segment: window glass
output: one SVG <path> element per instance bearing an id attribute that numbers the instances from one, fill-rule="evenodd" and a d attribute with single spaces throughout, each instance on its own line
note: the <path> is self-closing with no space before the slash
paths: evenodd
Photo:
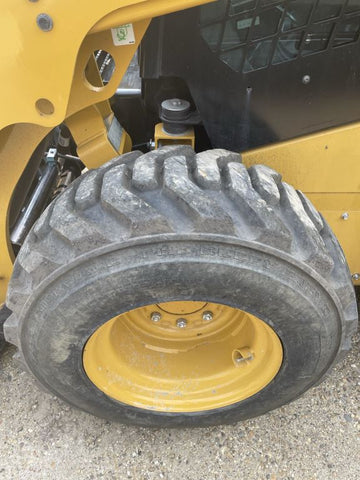
<path id="1" fill-rule="evenodd" d="M 262 7 L 266 7 L 270 5 L 276 4 L 283 3 L 278 0 L 260 0 L 260 6 Z"/>
<path id="2" fill-rule="evenodd" d="M 259 39 L 277 33 L 282 13 L 282 8 L 272 8 L 274 9 L 264 11 L 257 16 L 255 24 L 253 28 L 252 39 Z"/>
<path id="3" fill-rule="evenodd" d="M 334 22 L 328 22 L 314 25 L 309 29 L 305 39 L 304 45 L 302 51 L 302 55 L 307 55 L 324 50 L 327 48 L 331 35 L 332 31 L 334 27 Z"/>
<path id="4" fill-rule="evenodd" d="M 345 13 L 350 13 L 360 11 L 360 0 L 348 0 L 348 2 L 345 9 Z"/>
<path id="5" fill-rule="evenodd" d="M 235 71 L 249 72 L 295 59 L 299 56 L 306 56 L 324 51 L 329 48 L 336 48 L 357 42 L 360 36 L 360 0 L 219 0 L 200 7 L 200 20 L 201 34 L 210 49 L 218 55 L 222 61 Z"/>
<path id="6" fill-rule="evenodd" d="M 313 0 L 296 1 L 290 1 L 287 8 L 286 13 L 283 20 L 282 26 L 282 30 L 285 31 L 291 30 L 300 27 L 305 26 L 308 22 L 314 4 Z"/>
<path id="7" fill-rule="evenodd" d="M 319 21 L 335 17 L 340 14 L 343 3 L 344 0 L 319 0 L 314 16 L 314 21 Z"/>
<path id="8" fill-rule="evenodd" d="M 230 0 L 230 15 L 235 15 L 240 14 L 255 8 L 256 4 L 256 0 Z"/>
<path id="9" fill-rule="evenodd" d="M 249 30 L 253 20 L 252 16 L 249 16 L 238 19 L 233 19 L 226 22 L 223 40 L 221 45 L 221 49 L 223 50 L 235 47 L 242 43 L 246 42 L 248 36 Z"/>
<path id="10" fill-rule="evenodd" d="M 216 51 L 218 47 L 221 39 L 222 29 L 222 24 L 220 23 L 216 23 L 218 24 L 213 24 L 209 26 L 205 27 L 202 28 L 202 35 L 204 39 L 207 43 L 212 51 Z"/>
<path id="11" fill-rule="evenodd" d="M 267 67 L 270 62 L 272 50 L 273 40 L 269 39 L 254 44 L 247 50 L 247 54 L 243 70 L 245 73 Z"/>
<path id="12" fill-rule="evenodd" d="M 227 4 L 227 0 L 219 0 L 212 3 L 206 4 L 205 8 L 201 8 L 200 13 L 200 24 L 204 25 L 205 24 L 221 20 L 224 18 L 226 11 Z"/>
<path id="13" fill-rule="evenodd" d="M 346 19 L 338 23 L 336 28 L 335 37 L 333 45 L 335 46 L 339 46 L 347 44 L 352 43 L 358 40 L 359 36 L 360 26 L 360 16 Z"/>
<path id="14" fill-rule="evenodd" d="M 234 70 L 239 72 L 242 68 L 244 57 L 244 48 L 239 48 L 228 52 L 226 52 L 220 55 L 221 60 Z"/>
<path id="15" fill-rule="evenodd" d="M 303 31 L 298 31 L 286 35 L 282 35 L 278 40 L 272 63 L 275 64 L 282 63 L 292 59 L 296 58 L 299 52 L 301 42 L 303 35 Z"/>

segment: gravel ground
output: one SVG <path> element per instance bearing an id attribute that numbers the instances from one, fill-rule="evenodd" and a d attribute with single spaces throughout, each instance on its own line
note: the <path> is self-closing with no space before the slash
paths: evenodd
<path id="1" fill-rule="evenodd" d="M 223 480 L 228 479 L 257 480 L 314 479 L 359 480 L 360 474 L 360 341 L 358 336 L 351 354 L 332 373 L 329 379 L 293 403 L 261 417 L 231 426 L 190 430 L 152 430 L 128 427 L 98 419 L 69 407 L 54 397 L 39 391 L 28 375 L 20 371 L 12 359 L 13 349 L 9 347 L 0 359 L 0 396 L 1 402 L 0 435 L 0 478 L 4 480 L 50 479 L 83 480 L 97 479 L 116 480 L 128 479 L 145 480 L 162 479 L 179 480 Z"/>

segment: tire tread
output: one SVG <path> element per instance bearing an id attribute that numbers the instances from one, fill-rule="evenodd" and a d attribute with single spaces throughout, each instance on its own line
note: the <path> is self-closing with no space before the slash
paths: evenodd
<path id="1" fill-rule="evenodd" d="M 301 263 L 310 267 L 327 280 L 337 293 L 345 312 L 344 332 L 340 354 L 350 349 L 350 339 L 357 326 L 356 301 L 349 272 L 340 246 L 328 226 L 306 197 L 281 180 L 281 175 L 266 166 L 256 165 L 247 170 L 238 154 L 219 149 L 197 154 L 189 147 L 174 146 L 143 154 L 135 152 L 114 159 L 96 170 L 89 171 L 78 179 L 52 203 L 36 223 L 18 255 L 8 290 L 6 304 L 14 312 L 4 326 L 6 338 L 18 346 L 16 331 L 19 327 L 17 322 L 24 305 L 41 281 L 63 264 L 94 248 L 121 240 L 159 233 L 183 233 L 199 232 L 220 234 L 261 243 L 293 256 Z M 176 222 L 170 217 L 178 211 Z M 224 208 L 224 204 L 230 204 L 232 208 Z"/>

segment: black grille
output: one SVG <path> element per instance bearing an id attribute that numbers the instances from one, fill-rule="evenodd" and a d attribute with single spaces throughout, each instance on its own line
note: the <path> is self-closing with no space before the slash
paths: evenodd
<path id="1" fill-rule="evenodd" d="M 202 36 L 212 51 L 226 64 L 235 71 L 245 73 L 294 60 L 300 56 L 304 57 L 318 54 L 332 48 L 339 48 L 354 43 L 358 40 L 360 31 L 360 0 L 288 0 L 284 1 L 264 0 L 220 0 L 200 8 L 200 27 Z"/>

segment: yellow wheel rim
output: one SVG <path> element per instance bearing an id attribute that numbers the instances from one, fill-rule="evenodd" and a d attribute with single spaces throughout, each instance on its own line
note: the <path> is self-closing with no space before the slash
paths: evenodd
<path id="1" fill-rule="evenodd" d="M 94 332 L 87 342 L 83 354 L 83 363 L 86 374 L 96 387 L 113 399 L 136 407 L 163 412 L 188 412 L 205 411 L 227 406 L 250 397 L 263 389 L 277 374 L 282 363 L 283 353 L 281 342 L 273 329 L 256 317 L 243 311 L 219 304 L 203 302 L 168 302 L 139 308 L 115 317 L 104 324 Z"/>

